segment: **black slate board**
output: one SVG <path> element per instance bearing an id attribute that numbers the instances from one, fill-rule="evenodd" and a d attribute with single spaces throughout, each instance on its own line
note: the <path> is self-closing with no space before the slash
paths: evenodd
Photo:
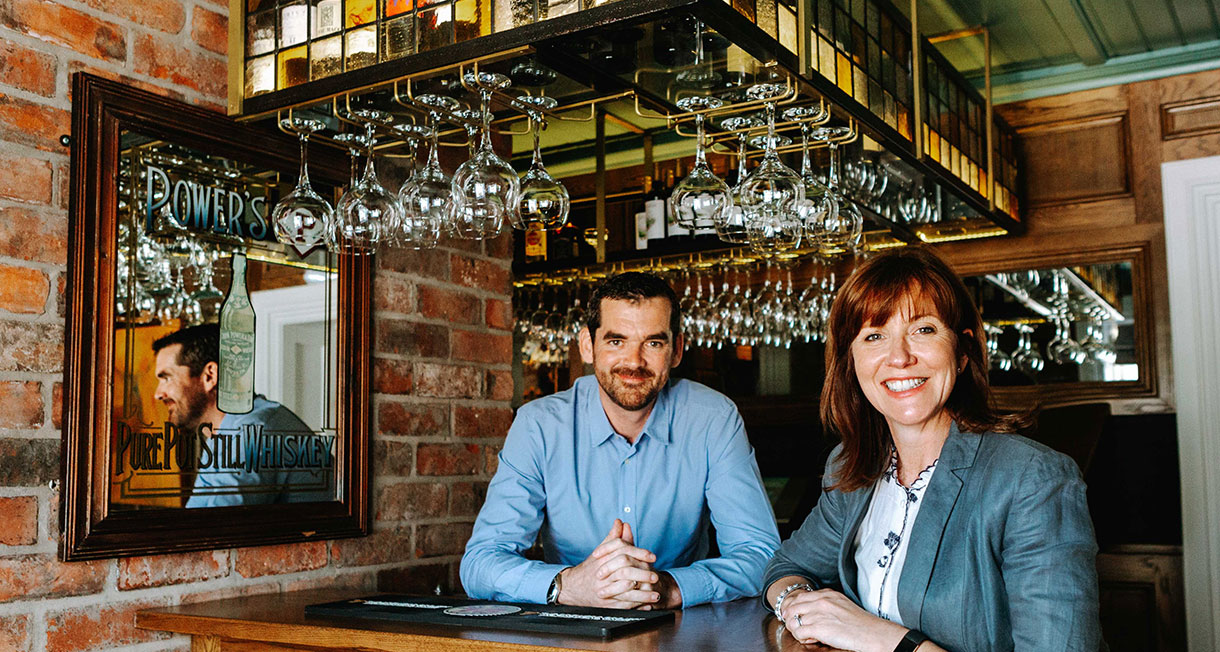
<path id="1" fill-rule="evenodd" d="M 540 632 L 574 636 L 612 638 L 672 621 L 675 617 L 671 611 L 639 611 L 522 603 L 501 603 L 444 597 L 383 594 L 370 597 L 306 606 L 305 616 L 338 619 L 359 619 L 498 630 Z M 505 604 L 520 607 L 522 611 L 509 615 L 482 617 L 451 616 L 442 612 L 449 607 L 487 604 Z"/>

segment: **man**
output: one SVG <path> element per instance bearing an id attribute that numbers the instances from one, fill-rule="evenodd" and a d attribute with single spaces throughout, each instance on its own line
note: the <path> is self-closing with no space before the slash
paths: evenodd
<path id="1" fill-rule="evenodd" d="M 468 595 L 478 599 L 625 608 L 673 608 L 756 595 L 761 591 L 760 574 L 779 544 L 776 526 L 739 413 L 729 398 L 687 379 L 669 382 L 669 372 L 681 362 L 683 347 L 677 298 L 667 283 L 650 274 L 626 273 L 608 279 L 593 292 L 579 342 L 582 360 L 593 365 L 595 375 L 579 378 L 571 389 L 522 406 L 513 422 L 461 564 L 461 578 Z M 540 537 L 546 561 L 529 561 L 521 555 Z M 721 557 L 708 559 L 709 525 L 714 525 Z"/>
<path id="2" fill-rule="evenodd" d="M 158 380 L 154 397 L 166 405 L 170 420 L 186 438 L 198 434 L 200 454 L 193 492 L 186 504 L 188 508 L 333 500 L 331 450 L 334 438 L 318 436 L 286 407 L 257 394 L 251 412 L 244 414 L 226 414 L 217 407 L 219 328 L 216 324 L 204 324 L 179 330 L 154 341 L 155 373 Z"/>

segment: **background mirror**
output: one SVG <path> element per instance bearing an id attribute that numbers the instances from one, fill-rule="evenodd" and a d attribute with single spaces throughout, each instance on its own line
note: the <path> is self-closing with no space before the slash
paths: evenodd
<path id="1" fill-rule="evenodd" d="M 336 316 L 338 273 L 333 257 L 323 247 L 300 253 L 277 242 L 267 217 L 279 193 L 272 171 L 125 130 L 121 136 L 117 201 L 114 382 L 111 499 L 113 509 L 203 507 L 336 500 L 335 432 Z M 226 413 L 217 406 L 216 373 L 220 311 L 228 296 L 247 293 L 255 322 L 253 369 L 254 403 L 249 413 Z M 235 284 L 233 260 L 244 255 L 245 269 Z"/>
<path id="2" fill-rule="evenodd" d="M 300 142 L 296 136 L 239 123 L 214 113 L 82 73 L 73 75 L 73 119 L 64 398 L 64 460 L 61 558 L 72 560 L 360 536 L 368 532 L 371 257 L 334 256 L 321 247 L 293 248 L 277 243 L 269 215 L 278 198 L 294 188 L 300 166 Z M 348 158 L 334 149 L 314 148 L 309 166 L 314 189 L 331 197 L 348 176 Z"/>
<path id="3" fill-rule="evenodd" d="M 1131 261 L 1114 261 L 1087 265 L 1033 268 L 971 276 L 964 279 L 980 308 L 987 332 L 992 384 L 998 387 L 1054 383 L 1139 381 L 1142 373 L 1136 353 L 1136 331 Z"/>

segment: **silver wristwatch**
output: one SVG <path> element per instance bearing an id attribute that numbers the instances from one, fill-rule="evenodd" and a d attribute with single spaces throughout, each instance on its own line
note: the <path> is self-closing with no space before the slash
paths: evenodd
<path id="1" fill-rule="evenodd" d="M 549 587 L 546 598 L 547 604 L 553 605 L 558 604 L 559 597 L 562 587 L 562 573 L 569 568 L 565 568 L 555 575 Z"/>

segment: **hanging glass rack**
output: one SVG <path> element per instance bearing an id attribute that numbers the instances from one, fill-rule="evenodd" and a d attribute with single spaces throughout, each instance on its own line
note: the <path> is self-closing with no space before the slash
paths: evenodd
<path id="1" fill-rule="evenodd" d="M 883 207 L 860 205 L 870 223 L 867 241 L 880 246 L 1022 233 L 1013 130 L 991 112 L 989 103 L 919 33 L 914 1 L 910 21 L 885 0 L 556 0 L 232 0 L 229 112 L 244 120 L 277 120 L 293 110 L 324 119 L 330 129 L 316 138 L 350 129 L 345 116 L 353 108 L 373 107 L 389 111 L 397 122 L 422 123 L 426 113 L 413 99 L 422 92 L 446 94 L 474 107 L 476 90 L 463 82 L 464 72 L 486 70 L 510 76 L 513 88 L 492 91 L 493 125 L 502 140 L 525 134 L 526 112 L 516 94 L 546 94 L 558 99 L 558 107 L 541 112 L 560 138 L 591 141 L 605 120 L 628 123 L 657 138 L 689 141 L 694 113 L 680 111 L 675 102 L 682 93 L 709 93 L 726 100 L 718 109 L 707 110 L 712 153 L 735 154 L 738 131 L 719 128 L 720 118 L 757 111 L 761 103 L 744 98 L 743 89 L 763 78 L 785 84 L 789 91 L 778 103 L 827 105 L 826 121 L 852 127 L 850 151 L 870 152 L 897 183 L 933 197 L 944 220 L 914 224 Z M 466 147 L 469 117 L 442 110 L 441 144 L 449 148 Z M 701 66 L 713 74 L 714 84 L 682 84 L 683 74 Z M 403 147 L 387 125 L 379 125 L 379 152 Z M 798 134 L 800 121 L 778 122 L 777 131 Z M 692 57 L 697 37 L 708 56 L 701 62 Z M 750 145 L 746 157 L 758 157 L 762 149 Z M 983 34 L 983 29 L 936 39 Z M 598 263 L 608 260 L 600 246 Z"/>

